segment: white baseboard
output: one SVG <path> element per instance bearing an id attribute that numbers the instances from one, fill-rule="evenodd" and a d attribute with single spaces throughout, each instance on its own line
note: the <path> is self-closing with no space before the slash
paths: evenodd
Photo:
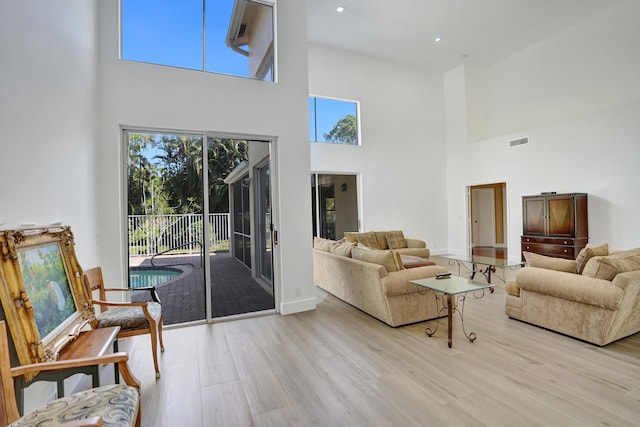
<path id="1" fill-rule="evenodd" d="M 316 298 L 307 299 L 289 302 L 283 303 L 280 304 L 280 314 L 284 315 L 313 310 L 316 308 Z"/>

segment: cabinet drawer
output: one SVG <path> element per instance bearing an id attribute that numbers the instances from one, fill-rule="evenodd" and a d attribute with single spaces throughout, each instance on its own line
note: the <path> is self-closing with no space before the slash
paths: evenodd
<path id="1" fill-rule="evenodd" d="M 528 236 L 522 236 L 521 241 L 523 244 L 528 243 L 541 243 L 559 245 L 565 245 L 572 246 L 576 244 L 576 239 L 568 238 L 560 238 Z"/>
<path id="2" fill-rule="evenodd" d="M 541 243 L 522 243 L 522 251 L 532 252 L 544 255 L 551 256 L 566 258 L 570 259 L 574 259 L 577 255 L 576 246 L 557 245 Z"/>

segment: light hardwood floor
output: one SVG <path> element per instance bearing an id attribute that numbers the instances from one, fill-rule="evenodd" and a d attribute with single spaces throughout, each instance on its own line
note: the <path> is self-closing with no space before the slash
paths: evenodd
<path id="1" fill-rule="evenodd" d="M 147 335 L 121 340 L 120 349 L 130 352 L 130 367 L 142 382 L 142 426 L 428 426 L 623 426 L 640 425 L 640 333 L 602 348 L 508 318 L 504 314 L 504 284 L 497 279 L 496 291 L 479 299 L 468 297 L 464 310 L 466 330 L 477 332 L 478 339 L 472 344 L 463 335 L 459 318 L 454 319 L 453 348 L 447 348 L 446 321 L 442 321 L 436 335 L 430 338 L 423 333 L 427 322 L 393 329 L 318 289 L 317 310 L 286 316 L 276 315 L 165 330 L 164 337 L 166 350 L 160 357 L 162 378 L 155 381 Z"/>

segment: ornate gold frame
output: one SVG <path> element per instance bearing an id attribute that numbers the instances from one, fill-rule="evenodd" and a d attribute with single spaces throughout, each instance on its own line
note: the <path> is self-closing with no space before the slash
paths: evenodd
<path id="1" fill-rule="evenodd" d="M 68 226 L 34 228 L 0 231 L 0 297 L 8 325 L 15 345 L 17 356 L 22 365 L 56 360 L 64 346 L 76 338 L 80 331 L 95 315 L 87 298 L 82 279 L 82 270 L 75 255 L 73 234 Z M 51 252 L 56 259 L 62 258 L 63 273 L 58 264 L 51 268 L 66 277 L 67 283 L 63 283 L 63 288 L 72 295 L 73 303 L 64 299 L 64 305 L 57 305 L 63 316 L 70 313 L 68 317 L 45 336 L 41 338 L 36 319 L 36 308 L 28 289 L 34 293 L 33 297 L 49 305 L 54 305 L 61 299 L 60 287 L 56 285 L 59 293 L 52 291 L 50 300 L 43 294 L 48 289 L 41 287 L 26 286 L 21 261 L 29 265 L 25 254 L 40 255 L 42 250 Z M 27 277 L 31 283 L 43 283 L 42 278 Z M 35 260 L 43 265 L 51 265 L 45 261 Z M 48 279 L 46 285 L 53 288 Z"/>

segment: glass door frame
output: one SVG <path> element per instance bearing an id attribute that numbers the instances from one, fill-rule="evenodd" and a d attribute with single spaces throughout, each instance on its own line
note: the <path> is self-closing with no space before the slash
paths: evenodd
<path id="1" fill-rule="evenodd" d="M 254 166 L 254 174 L 257 187 L 255 194 L 255 216 L 254 220 L 256 233 L 256 265 L 257 279 L 268 282 L 273 292 L 273 270 L 274 266 L 273 255 L 274 246 L 273 235 L 272 203 L 271 194 L 271 186 L 269 184 L 266 192 L 263 186 L 265 184 L 262 172 L 266 169 L 268 173 L 269 181 L 271 176 L 271 162 L 270 157 L 263 160 Z M 265 269 L 265 253 L 268 242 L 271 253 L 269 271 L 269 277 L 266 277 L 264 273 Z M 268 224 L 265 218 L 264 206 L 263 201 L 266 197 L 269 201 L 269 212 L 270 218 Z"/>
<path id="2" fill-rule="evenodd" d="M 257 135 L 234 133 L 235 134 L 201 131 L 190 131 L 161 128 L 152 128 L 141 126 L 121 126 L 119 134 L 121 139 L 121 163 L 122 167 L 120 191 L 121 195 L 123 250 L 122 254 L 123 260 L 123 266 L 129 267 L 129 257 L 127 229 L 128 217 L 127 207 L 128 203 L 128 177 L 127 172 L 129 146 L 127 133 L 147 133 L 198 136 L 203 138 L 202 155 L 203 165 L 207 165 L 203 173 L 202 185 L 203 191 L 203 219 L 207 217 L 209 210 L 209 197 L 204 194 L 205 190 L 209 188 L 208 166 L 208 138 L 214 138 L 253 141 L 269 144 L 270 174 L 269 181 L 271 204 L 272 239 L 278 228 L 277 223 L 279 215 L 275 206 L 277 199 L 277 189 L 275 180 L 277 164 L 274 154 L 276 150 L 277 138 L 272 136 Z M 202 322 L 213 323 L 217 320 L 212 317 L 211 290 L 211 266 L 207 259 L 203 264 L 204 284 L 205 282 L 206 314 Z M 277 243 L 274 238 L 272 245 L 272 282 L 275 313 L 279 312 L 280 298 L 279 286 L 275 286 L 279 281 L 279 274 L 277 258 Z M 210 250 L 210 243 L 208 237 L 210 233 L 209 221 L 203 220 L 203 241 L 201 247 L 202 254 L 208 254 Z M 128 278 L 128 271 L 123 275 Z M 247 317 L 253 313 L 246 313 Z"/>

